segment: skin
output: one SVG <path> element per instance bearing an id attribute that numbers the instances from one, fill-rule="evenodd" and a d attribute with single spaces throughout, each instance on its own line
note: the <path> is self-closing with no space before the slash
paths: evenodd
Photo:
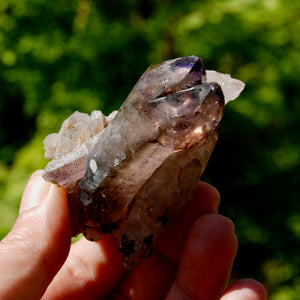
<path id="1" fill-rule="evenodd" d="M 31 177 L 24 191 L 17 220 L 12 230 L 0 243 L 0 299 L 107 299 L 123 300 L 146 299 L 189 300 L 193 299 L 210 300 L 218 299 L 225 300 L 267 300 L 266 291 L 262 284 L 252 279 L 242 279 L 228 286 L 232 265 L 237 249 L 237 240 L 233 223 L 225 217 L 217 214 L 220 197 L 215 188 L 203 182 L 199 183 L 195 198 L 187 204 L 180 221 L 161 234 L 157 243 L 157 248 L 152 256 L 132 271 L 125 270 L 122 266 L 121 256 L 118 251 L 118 241 L 109 235 L 98 242 L 90 242 L 83 238 L 71 245 L 70 222 L 65 190 L 43 180 L 41 171 L 37 171 Z"/>

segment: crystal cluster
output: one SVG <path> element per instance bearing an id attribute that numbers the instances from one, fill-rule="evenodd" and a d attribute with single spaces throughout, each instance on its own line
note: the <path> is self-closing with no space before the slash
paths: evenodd
<path id="1" fill-rule="evenodd" d="M 166 61 L 149 67 L 139 80 L 119 110 L 106 118 L 100 111 L 94 111 L 91 116 L 77 112 L 71 115 L 63 124 L 58 134 L 51 134 L 44 140 L 46 157 L 51 160 L 45 169 L 44 178 L 65 187 L 69 194 L 69 204 L 73 236 L 81 232 L 90 240 L 99 240 L 106 234 L 113 234 L 119 237 L 120 247 L 125 267 L 132 268 L 152 253 L 153 244 L 160 232 L 166 228 L 169 223 L 176 222 L 184 205 L 192 198 L 198 181 L 204 170 L 217 139 L 219 124 L 223 115 L 224 103 L 237 97 L 245 86 L 242 82 L 227 75 L 205 70 L 201 59 L 195 56 L 190 56 Z"/>
<path id="2" fill-rule="evenodd" d="M 102 131 L 107 126 L 117 113 L 117 111 L 113 111 L 109 116 L 105 117 L 101 111 L 93 111 L 90 117 L 87 113 L 81 113 L 76 111 L 68 118 L 64 121 L 58 134 L 56 133 L 49 134 L 44 141 L 45 157 L 51 160 L 45 168 L 44 177 L 46 180 L 54 182 L 65 187 L 70 192 L 72 192 L 74 187 L 79 179 L 83 177 L 85 173 L 86 156 L 96 139 L 98 133 Z"/>

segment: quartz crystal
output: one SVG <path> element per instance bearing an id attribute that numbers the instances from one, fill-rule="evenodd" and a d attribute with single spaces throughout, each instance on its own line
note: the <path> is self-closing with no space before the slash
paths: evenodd
<path id="1" fill-rule="evenodd" d="M 69 194 L 69 204 L 73 236 L 81 232 L 90 240 L 99 240 L 106 234 L 113 234 L 119 237 L 120 247 L 125 267 L 131 268 L 137 265 L 141 260 L 150 256 L 158 234 L 179 218 L 183 207 L 193 196 L 198 182 L 217 140 L 219 124 L 224 110 L 224 102 L 236 98 L 244 88 L 244 84 L 228 75 L 205 70 L 201 59 L 195 56 L 189 56 L 170 60 L 149 67 L 139 80 L 119 110 L 106 117 L 99 111 L 92 112 L 91 116 L 77 112 L 65 120 L 58 134 L 51 134 L 45 138 L 45 156 L 51 160 L 45 168 L 44 178 L 66 188 Z"/>

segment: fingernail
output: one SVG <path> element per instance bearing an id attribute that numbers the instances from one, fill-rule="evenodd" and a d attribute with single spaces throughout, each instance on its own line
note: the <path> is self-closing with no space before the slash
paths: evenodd
<path id="1" fill-rule="evenodd" d="M 64 205 L 67 204 L 67 194 L 66 190 L 62 187 L 52 184 L 48 193 L 47 202 L 48 200 L 47 206 L 49 210 L 53 210 L 57 209 L 61 210 Z M 64 202 L 66 203 L 61 203 Z"/>
<path id="2" fill-rule="evenodd" d="M 63 238 L 65 239 L 67 235 L 71 239 L 71 229 L 69 212 L 68 203 L 68 198 L 66 190 L 62 187 L 52 184 L 47 197 L 45 200 L 46 204 L 45 205 L 45 211 L 47 218 L 49 226 L 53 228 L 56 227 L 57 232 L 63 233 Z"/>
<path id="3" fill-rule="evenodd" d="M 44 180 L 42 176 L 43 170 L 39 170 L 34 173 L 31 176 L 25 188 L 21 201 L 19 210 L 19 214 L 25 211 L 37 206 L 41 204 L 47 196 L 49 192 L 52 185 L 51 183 Z"/>

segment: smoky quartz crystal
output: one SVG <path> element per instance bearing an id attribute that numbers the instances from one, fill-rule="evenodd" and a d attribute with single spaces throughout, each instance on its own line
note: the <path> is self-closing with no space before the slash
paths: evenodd
<path id="1" fill-rule="evenodd" d="M 151 255 L 155 241 L 160 232 L 179 218 L 183 207 L 193 196 L 198 182 L 205 168 L 218 136 L 219 124 L 223 115 L 225 102 L 236 98 L 244 88 L 244 84 L 226 74 L 205 70 L 202 60 L 194 55 L 170 60 L 149 67 L 139 80 L 119 110 L 106 117 L 99 111 L 94 111 L 91 115 L 75 112 L 63 124 L 58 134 L 51 134 L 44 140 L 46 157 L 52 159 L 45 168 L 44 179 L 66 187 L 68 192 L 72 231 L 74 236 L 82 232 L 87 239 L 95 241 L 107 234 L 118 235 L 124 266 L 132 268 Z"/>

